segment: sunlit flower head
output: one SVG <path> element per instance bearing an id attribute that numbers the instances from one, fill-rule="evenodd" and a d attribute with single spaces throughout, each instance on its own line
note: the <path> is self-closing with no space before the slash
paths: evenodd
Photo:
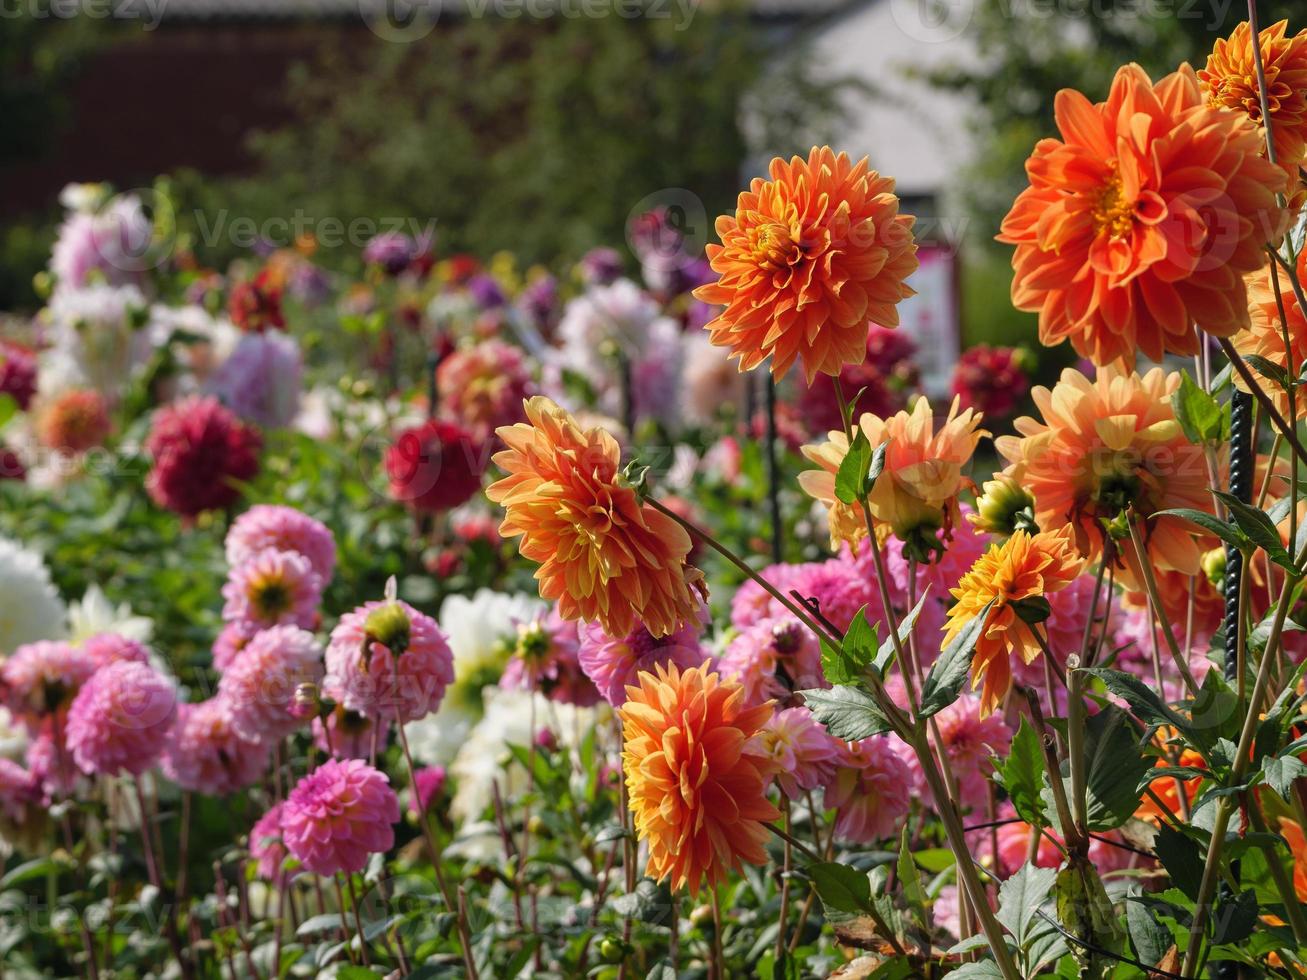
<path id="1" fill-rule="evenodd" d="M 321 522 L 290 506 L 259 504 L 242 513 L 231 525 L 225 540 L 225 551 L 228 564 L 236 567 L 264 550 L 291 551 L 306 557 L 324 584 L 331 580 L 336 562 L 336 548 L 332 532 Z"/>
<path id="2" fill-rule="evenodd" d="M 1290 37 L 1287 33 L 1288 21 L 1283 20 L 1261 30 L 1258 38 L 1267 91 L 1276 162 L 1296 184 L 1300 176 L 1299 169 L 1307 158 L 1307 28 Z M 1260 126 L 1264 124 L 1250 25 L 1246 20 L 1237 26 L 1228 39 L 1217 39 L 1204 67 L 1197 76 L 1209 104 L 1243 113 Z"/>
<path id="3" fill-rule="evenodd" d="M 776 712 L 767 722 L 759 738 L 777 765 L 775 780 L 782 793 L 790 800 L 799 799 L 804 793 L 821 787 L 833 778 L 837 763 L 842 757 L 844 745 L 826 732 L 825 728 L 816 721 L 807 707 L 797 706 Z"/>
<path id="4" fill-rule="evenodd" d="M 663 637 L 654 637 L 641 623 L 623 637 L 610 637 L 598 623 L 585 624 L 580 628 L 578 657 L 582 669 L 595 685 L 604 699 L 613 706 L 621 706 L 627 700 L 627 686 L 637 685 L 639 672 L 653 672 L 657 666 L 673 664 L 683 670 L 701 666 L 709 657 L 700 640 L 703 625 L 696 620 Z"/>
<path id="5" fill-rule="evenodd" d="M 111 429 L 111 423 L 104 395 L 94 389 L 73 388 L 60 393 L 41 405 L 36 422 L 36 434 L 42 445 L 55 450 L 72 453 L 84 452 L 103 444 Z"/>
<path id="6" fill-rule="evenodd" d="M 569 414 L 547 398 L 539 396 L 526 401 L 527 422 L 497 430 L 509 449 L 496 454 L 493 461 L 509 475 L 488 488 L 487 497 L 507 510 L 499 532 L 506 537 L 521 536 L 521 555 L 540 564 L 536 574 L 542 598 L 556 602 L 563 618 L 599 622 L 610 635 L 627 635 L 639 619 L 654 636 L 667 635 L 698 616 L 702 573 L 685 563 L 692 541 L 682 526 L 641 500 L 638 492 L 622 478 L 619 446 L 609 433 L 599 428 L 583 430 Z"/>
<path id="7" fill-rule="evenodd" d="M 1189 356 L 1200 350 L 1195 325 L 1213 336 L 1230 337 L 1248 322 L 1242 275 L 1261 266 L 1263 246 L 1279 237 L 1288 219 L 1274 197 L 1284 185 L 1284 174 L 1263 158 L 1260 133 L 1244 114 L 1208 106 L 1193 70 L 1186 65 L 1154 84 L 1137 64 L 1119 68 L 1106 101 L 1095 105 L 1079 92 L 1064 88 L 1055 99 L 1055 114 L 1062 138 L 1040 140 L 1025 167 L 1030 181 L 1003 222 L 998 240 L 1015 246 L 1012 300 L 1019 309 L 1039 312 L 1040 341 L 1049 347 L 1069 338 L 1077 352 L 1102 367 L 1119 359 L 1132 366 L 1137 353 L 1159 362 L 1166 352 Z"/>
<path id="8" fill-rule="evenodd" d="M 729 348 L 745 371 L 772 357 L 772 373 L 779 378 L 799 359 L 809 385 L 819 372 L 837 376 L 843 366 L 864 361 L 868 329 L 873 323 L 892 328 L 900 323 L 896 304 L 914 293 L 904 282 L 918 267 L 911 216 L 901 215 L 893 181 L 868 168 L 866 157 L 856 164 L 827 147 L 813 148 L 806 161 L 799 157 L 772 160 L 768 179 L 754 178 L 748 191 L 740 193 L 735 214 L 718 217 L 715 227 L 722 244 L 707 245 L 708 260 L 719 281 L 695 289 L 697 299 L 726 307 L 707 327 L 715 344 Z"/>
<path id="9" fill-rule="evenodd" d="M 240 494 L 239 483 L 251 480 L 258 471 L 262 440 L 258 432 L 238 419 L 214 398 L 190 397 L 156 410 L 146 448 L 153 458 L 153 466 L 146 479 L 146 489 L 156 503 L 190 519 L 202 511 L 229 506 Z"/>
<path id="10" fill-rule="evenodd" d="M 269 743 L 253 743 L 239 737 L 234 730 L 230 705 L 224 698 L 216 697 L 206 701 L 179 705 L 176 724 L 164 751 L 162 762 L 163 773 L 184 789 L 214 796 L 228 795 L 255 783 L 267 769 L 271 747 Z"/>
<path id="11" fill-rule="evenodd" d="M 488 438 L 500 426 L 514 424 L 523 418 L 522 404 L 533 386 L 524 354 L 520 348 L 496 339 L 489 339 L 473 346 L 458 349 L 443 359 L 437 369 L 436 382 L 442 411 L 482 439 Z"/>
<path id="12" fill-rule="evenodd" d="M 578 623 L 561 618 L 555 609 L 546 614 L 528 623 L 519 624 L 513 651 L 501 679 L 501 685 L 510 688 L 516 687 L 537 691 L 554 701 L 590 707 L 602 700 L 599 690 L 584 671 L 579 659 Z"/>
<path id="13" fill-rule="evenodd" d="M 275 742 L 299 728 L 303 720 L 291 711 L 297 689 L 303 684 L 318 684 L 323 677 L 322 650 L 312 634 L 295 626 L 283 625 L 261 631 L 252 638 L 228 666 L 219 681 L 218 692 L 227 702 L 231 710 L 234 729 L 241 738 L 253 742 Z"/>
<path id="14" fill-rule="evenodd" d="M 1180 384 L 1180 376 L 1155 368 L 1142 377 L 1107 367 L 1092 382 L 1074 369 L 1066 369 L 1052 391 L 1039 386 L 1031 393 L 1042 418 L 1021 417 L 1014 424 L 1019 436 L 1000 436 L 995 445 L 1011 464 L 1007 472 L 1035 497 L 1035 522 L 1043 529 L 1071 526 L 1075 547 L 1085 559 L 1096 560 L 1105 552 L 1104 524 L 1131 508 L 1146 524 L 1145 539 L 1148 555 L 1156 568 L 1198 573 L 1201 551 L 1188 524 L 1175 517 L 1152 518 L 1156 512 L 1177 507 L 1211 511 L 1207 464 L 1202 448 L 1188 443 L 1170 401 Z M 1121 550 L 1128 561 L 1134 551 L 1128 545 Z"/>
<path id="15" fill-rule="evenodd" d="M 825 785 L 823 801 L 825 808 L 837 810 L 835 832 L 840 840 L 868 844 L 896 837 L 911 807 L 913 796 L 912 773 L 886 737 L 876 736 L 855 743 L 843 744 L 833 775 Z"/>
<path id="16" fill-rule="evenodd" d="M 386 775 L 362 761 L 329 759 L 302 779 L 289 793 L 281 810 L 280 825 L 285 848 L 309 871 L 328 876 L 341 872 L 352 874 L 363 870 L 370 854 L 388 851 L 394 844 L 394 825 L 400 818 L 398 799 Z"/>
<path id="17" fill-rule="evenodd" d="M 686 887 L 694 898 L 705 880 L 712 887 L 745 864 L 762 865 L 768 860 L 764 845 L 769 833 L 763 824 L 781 815 L 765 794 L 776 767 L 754 739 L 773 712 L 771 704 L 745 708 L 742 689 L 700 666 L 682 671 L 672 665 L 639 675 L 639 685 L 630 687 L 626 703 L 617 711 L 624 727 L 623 767 L 637 834 L 648 847 L 647 875 L 658 881 L 669 879 L 673 891 Z"/>
<path id="18" fill-rule="evenodd" d="M 783 704 L 795 690 L 827 686 L 822 670 L 820 643 L 814 634 L 790 614 L 756 621 L 733 638 L 715 664 L 715 669 L 744 688 L 747 704 L 757 704 L 773 699 Z"/>
<path id="19" fill-rule="evenodd" d="M 99 666 L 85 650 L 61 641 L 39 641 L 18 647 L 0 666 L 0 681 L 3 685 L 6 707 L 32 730 L 40 728 L 46 719 L 65 710 Z"/>
<path id="20" fill-rule="evenodd" d="M 1256 355 L 1289 372 L 1290 377 L 1295 377 L 1299 366 L 1307 359 L 1307 313 L 1301 307 L 1284 271 L 1278 270 L 1279 300 L 1269 263 L 1247 277 L 1250 327 L 1232 337 L 1233 346 L 1244 356 Z M 1283 415 L 1289 415 L 1289 401 L 1287 392 L 1277 384 L 1262 384 Z M 1300 281 L 1307 282 L 1307 249 L 1298 253 L 1297 270 Z M 1304 408 L 1304 396 L 1297 394 L 1295 407 L 1301 418 Z M 1233 378 L 1241 390 L 1248 390 L 1243 380 L 1237 373 Z M 1287 331 L 1291 357 L 1286 358 L 1285 337 Z M 1284 307 L 1285 318 L 1283 323 L 1280 316 L 1280 302 Z"/>
<path id="21" fill-rule="evenodd" d="M 77 766 L 84 772 L 95 775 L 140 774 L 153 765 L 163 750 L 177 714 L 176 691 L 172 682 L 148 665 L 130 661 L 121 661 L 100 669 L 86 682 L 69 708 L 66 735 L 68 749 Z"/>
<path id="22" fill-rule="evenodd" d="M 937 529 L 951 527 L 958 517 L 958 496 L 964 484 L 964 473 L 981 438 L 989 433 L 980 427 L 981 417 L 969 409 L 961 411 L 956 398 L 937 432 L 930 402 L 921 397 L 910 411 L 902 411 L 887 419 L 863 413 L 858 423 L 873 448 L 886 444 L 884 467 L 868 499 L 873 518 L 908 543 L 924 542 L 927 554 Z M 840 502 L 835 493 L 835 478 L 841 463 L 849 450 L 847 434 L 833 430 L 825 443 L 803 446 L 803 454 L 821 468 L 800 473 L 800 484 L 808 494 L 828 506 L 832 547 L 843 541 L 855 546 L 866 534 L 865 520 L 858 505 Z"/>
<path id="23" fill-rule="evenodd" d="M 1065 531 L 1030 534 L 1019 530 L 1003 543 L 992 546 L 951 591 L 955 601 L 949 612 L 944 645 L 951 643 L 962 629 L 991 604 L 984 628 L 976 644 L 972 665 L 972 688 L 982 688 L 980 714 L 982 719 L 997 708 L 1011 686 L 1011 660 L 1014 655 L 1029 664 L 1041 655 L 1040 646 L 1029 625 L 1023 621 L 1014 603 L 1037 599 L 1066 587 L 1078 576 L 1084 563 L 1077 557 Z"/>
<path id="24" fill-rule="evenodd" d="M 297 552 L 269 550 L 259 552 L 232 569 L 222 591 L 224 599 L 223 615 L 228 621 L 241 620 L 262 628 L 287 624 L 310 628 L 316 624 L 322 593 L 322 580 L 307 557 Z"/>

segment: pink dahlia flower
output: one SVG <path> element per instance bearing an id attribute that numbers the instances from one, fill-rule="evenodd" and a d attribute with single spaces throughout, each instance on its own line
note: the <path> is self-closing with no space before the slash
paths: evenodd
<path id="1" fill-rule="evenodd" d="M 824 802 L 826 808 L 837 810 L 835 832 L 843 840 L 867 844 L 894 837 L 910 809 L 913 794 L 911 772 L 885 737 L 875 736 L 858 742 L 844 745 L 833 776 L 825 785 Z"/>
<path id="2" fill-rule="evenodd" d="M 408 807 L 411 812 L 419 816 L 430 810 L 443 794 L 447 780 L 446 769 L 442 766 L 432 766 L 417 770 L 414 775 L 417 789 L 416 798 L 410 791 Z"/>
<path id="3" fill-rule="evenodd" d="M 769 699 L 785 702 L 795 690 L 829 687 L 822 671 L 819 642 L 810 630 L 790 615 L 760 620 L 746 628 L 733 639 L 717 662 L 716 669 L 725 677 L 731 677 L 744 687 L 746 700 L 751 704 L 759 704 Z"/>
<path id="4" fill-rule="evenodd" d="M 18 647 L 0 668 L 0 680 L 5 690 L 5 702 L 11 712 L 33 730 L 39 728 L 45 720 L 68 706 L 98 666 L 85 650 L 60 641 L 38 641 Z"/>
<path id="5" fill-rule="evenodd" d="M 401 724 L 417 720 L 436 710 L 454 677 L 452 652 L 436 621 L 400 600 L 371 601 L 343 616 L 332 632 L 326 655 L 327 674 L 324 693 L 348 709 L 372 718 L 396 721 Z"/>
<path id="6" fill-rule="evenodd" d="M 66 748 L 58 748 L 51 733 L 42 733 L 28 742 L 25 755 L 26 766 L 40 786 L 44 799 L 48 802 L 73 795 L 81 774 Z"/>
<path id="7" fill-rule="evenodd" d="M 761 737 L 768 754 L 779 766 L 776 777 L 777 785 L 785 796 L 792 800 L 829 782 L 834 776 L 837 763 L 842 757 L 844 744 L 830 736 L 806 707 L 795 707 L 776 712 L 764 727 Z"/>
<path id="8" fill-rule="evenodd" d="M 223 616 L 230 621 L 243 621 L 264 628 L 281 625 L 292 625 L 311 629 L 317 622 L 323 582 L 307 557 L 294 551 L 265 550 L 256 554 L 232 569 L 222 591 L 224 599 Z"/>
<path id="9" fill-rule="evenodd" d="M 1012 875 L 1026 863 L 1032 827 L 1016 818 L 1011 804 L 1005 804 L 998 812 L 999 819 L 1012 821 L 999 826 L 993 834 L 989 830 L 975 831 L 968 835 L 973 843 L 973 854 L 988 856 L 993 853 L 993 837 L 998 837 L 998 869 L 1003 878 Z M 1088 858 L 1100 873 L 1131 867 L 1138 857 L 1132 852 L 1113 844 L 1123 842 L 1119 831 L 1110 831 L 1098 835 L 1090 842 Z M 1042 868 L 1057 868 L 1063 863 L 1063 852 L 1058 846 L 1062 839 L 1052 828 L 1045 828 L 1039 836 L 1035 865 Z"/>
<path id="10" fill-rule="evenodd" d="M 582 669 L 578 656 L 580 642 L 577 623 L 563 619 L 555 608 L 542 618 L 519 626 L 516 646 L 501 678 L 501 688 L 537 691 L 555 701 L 582 706 L 593 706 L 603 699 L 595 685 Z"/>
<path id="11" fill-rule="evenodd" d="M 228 795 L 255 783 L 267 769 L 271 745 L 251 743 L 240 738 L 234 730 L 230 705 L 220 696 L 203 702 L 180 705 L 176 724 L 162 759 L 163 772 L 183 789 L 215 796 Z"/>
<path id="12" fill-rule="evenodd" d="M 319 521 L 292 507 L 262 504 L 251 507 L 232 523 L 225 540 L 226 557 L 229 565 L 235 568 L 266 550 L 298 553 L 308 560 L 324 585 L 332 579 L 336 560 L 336 546 L 331 531 Z"/>
<path id="13" fill-rule="evenodd" d="M 608 636 L 599 625 L 591 623 L 581 626 L 578 657 L 581 668 L 596 686 L 603 698 L 616 708 L 626 702 L 626 688 L 637 684 L 638 674 L 642 671 L 652 672 L 659 665 L 674 664 L 683 669 L 700 666 L 710 657 L 700 643 L 701 626 L 689 623 L 666 637 L 654 637 L 641 624 L 625 637 L 617 638 Z"/>
<path id="14" fill-rule="evenodd" d="M 315 745 L 326 754 L 339 759 L 367 759 L 384 750 L 390 739 L 390 721 L 377 721 L 338 705 L 326 718 L 313 718 L 312 729 Z"/>
<path id="15" fill-rule="evenodd" d="M 761 574 L 786 596 L 795 591 L 805 598 L 815 600 L 822 615 L 841 630 L 847 629 L 859 609 L 869 604 L 868 617 L 873 623 L 880 618 L 880 605 L 871 580 L 863 575 L 855 564 L 840 557 L 823 562 L 772 565 Z M 749 580 L 739 587 L 732 599 L 731 622 L 738 629 L 743 630 L 763 619 L 791 615 L 784 606 L 769 594 L 755 581 Z"/>
<path id="16" fill-rule="evenodd" d="M 232 728 L 240 738 L 252 742 L 269 742 L 279 740 L 294 731 L 301 723 L 291 709 L 300 684 L 320 682 L 323 673 L 322 650 L 311 633 L 293 626 L 277 626 L 257 634 L 228 667 L 219 681 L 218 693 L 230 707 Z"/>
<path id="17" fill-rule="evenodd" d="M 83 642 L 82 649 L 91 659 L 97 669 L 119 661 L 130 661 L 145 664 L 149 664 L 149 652 L 143 644 L 136 640 L 111 632 L 106 632 L 91 636 Z"/>
<path id="18" fill-rule="evenodd" d="M 150 767 L 160 755 L 177 714 L 176 691 L 171 681 L 146 664 L 121 660 L 98 670 L 77 695 L 69 710 L 66 735 L 68 748 L 78 767 L 88 774 L 109 775 L 124 773 L 138 775 Z"/>
<path id="19" fill-rule="evenodd" d="M 285 803 L 278 803 L 264 814 L 255 824 L 249 833 L 249 848 L 251 857 L 256 863 L 256 871 L 259 878 L 265 881 L 276 883 L 280 880 L 286 852 L 282 837 L 281 818 Z"/>
<path id="20" fill-rule="evenodd" d="M 220 673 L 226 671 L 253 638 L 260 630 L 255 624 L 239 620 L 235 620 L 224 625 L 215 641 L 212 651 L 212 662 L 214 669 Z"/>
<path id="21" fill-rule="evenodd" d="M 440 363 L 436 376 L 442 414 L 457 420 L 481 439 L 490 438 L 498 427 L 511 425 L 524 419 L 523 401 L 533 393 L 531 378 L 522 349 L 499 340 L 489 339 L 474 346 L 457 349 Z"/>
<path id="22" fill-rule="evenodd" d="M 959 398 L 963 408 L 973 408 L 992 421 L 998 421 L 1010 416 L 1017 410 L 1030 387 L 1029 369 L 1035 360 L 1030 353 L 1019 348 L 997 347 L 981 344 L 966 350 L 956 365 L 952 381 L 952 394 Z"/>
<path id="23" fill-rule="evenodd" d="M 35 356 L 27 349 L 17 344 L 0 341 L 0 394 L 6 394 L 12 397 L 20 411 L 26 411 L 37 389 L 37 366 Z"/>
<path id="24" fill-rule="evenodd" d="M 1004 756 L 1010 746 L 1013 732 L 998 712 L 982 718 L 980 714 L 980 699 L 974 696 L 965 694 L 951 705 L 938 713 L 935 717 L 943 747 L 956 778 L 960 805 L 977 813 L 983 812 L 989 800 L 989 777 L 993 771 L 993 755 Z"/>
<path id="25" fill-rule="evenodd" d="M 332 760 L 326 762 L 302 779 L 289 794 L 282 808 L 281 827 L 286 849 L 307 869 L 318 874 L 355 873 L 363 870 L 370 854 L 388 851 L 394 844 L 393 824 L 400 818 L 398 799 L 386 776 L 361 760 Z"/>
<path id="26" fill-rule="evenodd" d="M 256 430 L 244 424 L 212 397 L 189 397 L 156 410 L 146 448 L 155 461 L 146 481 L 146 489 L 156 503 L 185 517 L 192 517 L 204 511 L 228 506 L 239 497 L 238 483 L 249 481 L 258 473 L 261 438 Z"/>

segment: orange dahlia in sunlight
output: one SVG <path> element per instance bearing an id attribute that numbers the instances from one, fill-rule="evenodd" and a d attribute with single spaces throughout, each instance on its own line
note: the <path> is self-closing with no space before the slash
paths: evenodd
<path id="1" fill-rule="evenodd" d="M 1297 377 L 1298 368 L 1307 358 L 1307 318 L 1297 299 L 1283 270 L 1279 272 L 1279 286 L 1286 316 L 1285 323 L 1281 320 L 1269 263 L 1247 278 L 1250 319 L 1249 329 L 1236 334 L 1231 342 L 1242 355 L 1258 355 L 1289 371 L 1291 377 Z M 1271 392 L 1280 413 L 1288 413 L 1288 395 L 1279 385 L 1265 384 L 1264 388 Z M 1298 255 L 1297 271 L 1301 281 L 1307 282 L 1307 250 Z M 1296 396 L 1296 408 L 1300 418 L 1304 413 L 1305 395 L 1299 392 Z M 1286 359 L 1284 336 L 1286 325 L 1292 359 L 1290 366 Z M 1236 373 L 1234 381 L 1243 390 L 1248 390 L 1242 379 Z"/>
<path id="2" fill-rule="evenodd" d="M 978 427 L 983 416 L 971 409 L 960 411 L 957 397 L 937 432 L 934 427 L 934 416 L 928 400 L 922 396 L 911 408 L 884 419 L 865 412 L 858 423 L 873 447 L 886 443 L 884 467 L 871 492 L 869 502 L 874 520 L 905 541 L 935 541 L 935 530 L 949 526 L 958 515 L 958 496 L 964 484 L 964 472 L 980 439 L 990 433 Z M 846 433 L 831 431 L 825 443 L 802 446 L 802 453 L 821 468 L 800 473 L 799 483 L 810 496 L 828 506 L 832 548 L 844 541 L 854 547 L 867 533 L 860 507 L 843 503 L 835 496 L 835 477 L 850 445 Z"/>
<path id="3" fill-rule="evenodd" d="M 1307 838 L 1298 822 L 1288 818 L 1281 818 L 1279 822 L 1279 830 L 1289 847 L 1292 855 L 1294 868 L 1293 875 L 1294 890 L 1300 901 L 1307 901 Z"/>
<path id="4" fill-rule="evenodd" d="M 702 573 L 686 563 L 692 540 L 680 524 L 649 506 L 622 476 L 619 445 L 609 433 L 598 427 L 582 430 L 567 412 L 545 397 L 536 396 L 523 403 L 528 422 L 497 428 L 497 434 L 508 447 L 492 458 L 508 475 L 486 489 L 489 499 L 504 506 L 507 515 L 498 530 L 505 537 L 521 536 L 520 554 L 540 564 L 536 574 L 542 599 L 557 600 L 560 614 L 566 619 L 598 622 L 609 635 L 624 636 L 640 621 L 654 637 L 667 635 L 699 616 L 699 602 L 693 590 L 703 591 Z"/>
<path id="5" fill-rule="evenodd" d="M 1283 173 L 1263 158 L 1260 134 L 1244 114 L 1208 106 L 1188 65 L 1154 84 L 1137 64 L 1118 70 L 1106 102 L 1094 104 L 1078 91 L 1063 89 L 1055 98 L 1055 115 L 1063 139 L 1042 139 L 1025 165 L 1031 185 L 1020 194 L 1002 224 L 998 241 L 1016 246 L 1011 296 L 1017 308 L 1039 312 L 1040 341 L 1050 347 L 1068 338 L 1078 353 L 1101 366 L 1120 359 L 1132 365 L 1137 352 L 1157 361 L 1167 352 L 1189 355 L 1199 350 L 1194 325 L 1216 336 L 1229 337 L 1248 322 L 1243 275 L 1262 265 L 1262 246 L 1280 236 L 1289 219 L 1274 197 L 1284 185 Z"/>
<path id="6" fill-rule="evenodd" d="M 769 179 L 755 178 L 738 199 L 736 213 L 718 217 L 715 228 L 722 244 L 708 244 L 706 255 L 719 280 L 694 290 L 695 298 L 726 308 L 707 325 L 712 343 L 729 349 L 745 371 L 772 357 L 771 373 L 780 378 L 798 358 L 810 385 L 818 373 L 838 375 L 843 366 L 863 363 L 870 324 L 898 326 L 897 303 L 915 292 L 904 281 L 918 266 L 912 233 L 913 217 L 899 214 L 893 181 L 868 168 L 866 157 L 853 165 L 846 154 L 814 147 L 807 158 L 772 159 Z"/>
<path id="7" fill-rule="evenodd" d="M 1287 19 L 1259 31 L 1259 43 L 1266 83 L 1276 162 L 1295 183 L 1300 177 L 1299 169 L 1307 159 L 1307 28 L 1292 37 L 1287 36 Z M 1245 21 L 1237 26 L 1229 38 L 1217 40 L 1204 68 L 1196 73 L 1210 105 L 1235 110 L 1246 115 L 1260 127 L 1264 123 L 1249 22 Z"/>
<path id="8" fill-rule="evenodd" d="M 1018 530 L 1004 542 L 990 546 L 950 592 L 956 601 L 949 610 L 943 646 L 950 644 L 960 631 L 992 602 L 984 629 L 975 647 L 971 671 L 973 688 L 982 688 L 980 715 L 985 718 L 999 706 L 1012 684 L 1011 656 L 1017 655 L 1028 665 L 1041 656 L 1041 647 L 1030 626 L 1021 619 L 1012 604 L 1065 589 L 1080 573 L 1084 564 L 1073 548 L 1066 528 L 1034 535 Z M 1058 651 L 1062 656 L 1074 651 Z"/>
<path id="9" fill-rule="evenodd" d="M 1160 776 L 1150 782 L 1149 787 L 1157 798 L 1166 808 L 1166 813 L 1180 820 L 1185 820 L 1203 780 L 1200 775 L 1182 779 L 1174 776 Z M 1144 794 L 1134 817 L 1159 827 L 1165 817 L 1161 808 L 1151 795 Z M 1206 761 L 1200 752 L 1187 748 L 1182 751 L 1178 761 L 1178 766 L 1207 769 Z M 1159 767 L 1170 767 L 1170 763 L 1164 758 L 1159 758 L 1153 763 Z M 1182 788 L 1184 793 L 1185 803 L 1182 810 L 1180 803 L 1180 792 Z"/>
<path id="10" fill-rule="evenodd" d="M 1211 512 L 1207 465 L 1202 448 L 1189 444 L 1171 407 L 1171 396 L 1179 387 L 1181 375 L 1156 368 L 1143 375 L 1105 367 L 1092 382 L 1074 369 L 1065 369 L 1055 388 L 1036 387 L 1031 394 L 1042 418 L 1022 417 L 1013 424 L 1020 435 L 997 438 L 995 447 L 1011 463 L 1006 472 L 1034 495 L 1036 524 L 1044 528 L 1071 526 L 1076 550 L 1089 561 L 1104 555 L 1105 525 L 1130 507 L 1143 520 L 1146 549 L 1155 568 L 1198 574 L 1202 550 L 1188 523 L 1176 517 L 1152 517 L 1160 510 L 1189 507 Z M 1119 580 L 1127 586 L 1138 583 L 1131 567 L 1133 549 L 1126 546 L 1120 556 L 1127 560 Z M 1116 559 L 1115 541 L 1107 555 Z"/>
<path id="11" fill-rule="evenodd" d="M 779 818 L 780 812 L 767 798 L 767 788 L 778 767 L 757 738 L 773 712 L 773 702 L 746 709 L 742 686 L 722 679 L 705 665 L 680 671 L 675 664 L 658 665 L 656 673 L 640 672 L 638 686 L 627 686 L 628 699 L 618 711 L 623 727 L 623 768 L 637 835 L 648 847 L 647 875 L 660 882 L 670 877 L 673 891 L 686 885 L 694 897 L 705 879 L 711 887 L 746 863 L 760 866 L 768 861 L 764 845 L 769 833 L 763 823 Z"/>

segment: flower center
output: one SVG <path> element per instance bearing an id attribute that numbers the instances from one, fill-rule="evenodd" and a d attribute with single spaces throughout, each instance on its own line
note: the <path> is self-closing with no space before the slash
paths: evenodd
<path id="1" fill-rule="evenodd" d="M 275 617 L 291 608 L 291 592 L 284 582 L 278 579 L 264 579 L 254 584 L 251 590 L 251 600 L 256 609 L 265 617 Z"/>
<path id="2" fill-rule="evenodd" d="M 1100 233 L 1105 231 L 1113 238 L 1123 238 L 1132 230 L 1134 221 L 1134 203 L 1125 199 L 1120 175 L 1114 172 L 1100 192 L 1094 209 L 1093 218 L 1096 231 Z"/>
<path id="3" fill-rule="evenodd" d="M 762 268 L 776 269 L 795 264 L 801 259 L 803 254 L 787 226 L 777 222 L 772 222 L 755 227 L 752 232 L 752 246 L 754 258 Z"/>

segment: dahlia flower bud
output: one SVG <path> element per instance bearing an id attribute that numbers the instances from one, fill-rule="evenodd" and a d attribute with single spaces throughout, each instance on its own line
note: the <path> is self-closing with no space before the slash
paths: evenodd
<path id="1" fill-rule="evenodd" d="M 977 500 L 977 510 L 967 517 L 978 531 L 1007 537 L 1019 529 L 1036 534 L 1038 529 L 1033 517 L 1034 498 L 1013 476 L 1002 474 L 983 484 L 981 496 Z"/>
<path id="2" fill-rule="evenodd" d="M 1225 573 L 1227 558 L 1224 547 L 1218 547 L 1208 551 L 1202 556 L 1201 563 L 1203 571 L 1210 583 L 1217 588 L 1221 588 Z"/>

